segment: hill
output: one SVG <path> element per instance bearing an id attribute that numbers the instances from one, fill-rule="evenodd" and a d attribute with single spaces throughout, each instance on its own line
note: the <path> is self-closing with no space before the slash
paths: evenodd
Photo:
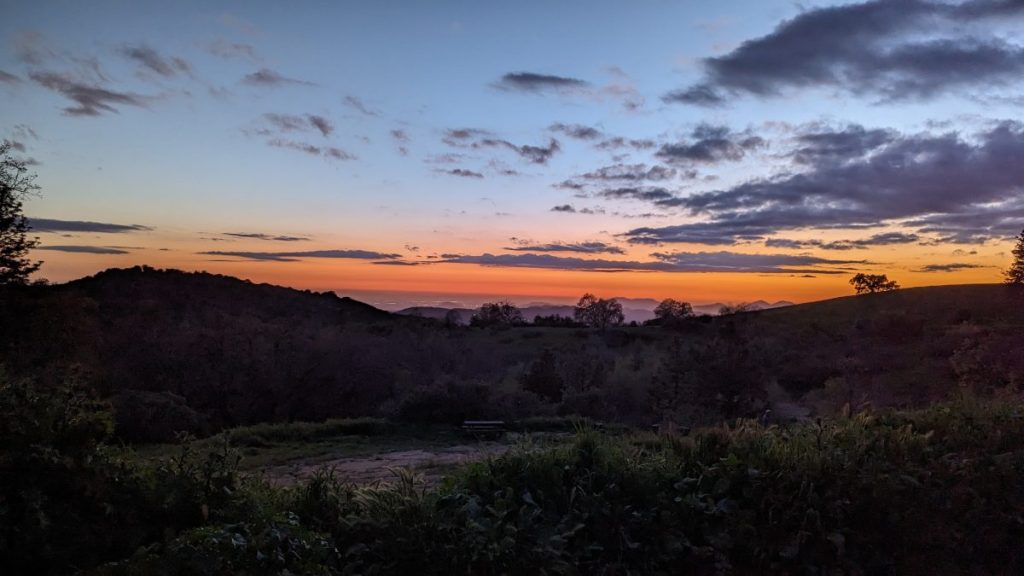
<path id="1" fill-rule="evenodd" d="M 388 313 L 347 298 L 248 282 L 230 277 L 140 268 L 107 271 L 62 285 L 0 291 L 0 364 L 11 374 L 54 386 L 72 380 L 93 388 L 116 407 L 119 434 L 136 439 L 167 440 L 179 429 L 202 434 L 227 426 L 284 421 L 373 416 L 417 422 L 457 423 L 466 418 L 514 418 L 576 414 L 641 426 L 670 419 L 686 426 L 760 414 L 772 408 L 779 417 L 829 413 L 851 407 L 912 407 L 955 396 L 968 389 L 982 395 L 1003 394 L 1024 384 L 1024 313 L 1019 294 L 999 285 L 933 287 L 847 298 L 723 316 L 696 318 L 673 327 L 626 327 L 604 331 L 573 328 L 527 326 L 508 329 L 476 329 Z"/>

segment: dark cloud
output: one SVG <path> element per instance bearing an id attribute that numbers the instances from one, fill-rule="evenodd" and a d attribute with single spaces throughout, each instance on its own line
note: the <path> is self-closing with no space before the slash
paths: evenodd
<path id="1" fill-rule="evenodd" d="M 644 164 L 634 164 L 630 165 L 620 164 L 603 167 L 597 170 L 583 174 L 579 177 L 590 180 L 611 181 L 630 181 L 634 182 L 645 181 L 660 181 L 669 180 L 677 176 L 677 171 L 674 169 L 656 165 L 648 167 Z"/>
<path id="2" fill-rule="evenodd" d="M 238 232 L 224 232 L 222 235 L 240 238 L 264 240 L 267 241 L 282 241 L 287 242 L 308 241 L 311 239 L 307 237 L 280 235 L 274 235 L 262 233 Z"/>
<path id="3" fill-rule="evenodd" d="M 562 252 L 597 254 L 625 254 L 624 250 L 617 246 L 603 242 L 597 241 L 578 242 L 572 243 L 556 242 L 544 244 L 539 244 L 517 240 L 513 237 L 512 241 L 516 242 L 515 246 L 505 248 L 506 250 L 520 252 L 539 252 L 543 253 Z"/>
<path id="4" fill-rule="evenodd" d="M 314 251 L 286 252 L 260 252 L 238 251 L 207 251 L 198 253 L 203 255 L 228 256 L 250 260 L 284 262 L 292 262 L 307 258 L 346 259 L 371 260 L 387 260 L 400 258 L 400 254 L 391 254 L 362 250 L 316 250 Z"/>
<path id="5" fill-rule="evenodd" d="M 458 168 L 453 169 L 440 171 L 443 173 L 454 176 L 470 178 L 484 178 L 483 174 L 473 171 L 466 169 Z"/>
<path id="6" fill-rule="evenodd" d="M 701 193 L 675 199 L 673 204 L 706 221 L 659 228 L 640 228 L 625 234 L 633 243 L 694 242 L 705 236 L 720 244 L 729 238 L 756 239 L 785 230 L 837 227 L 847 228 L 880 226 L 888 222 L 902 222 L 918 234 L 937 234 L 943 242 L 976 242 L 1013 235 L 1024 218 L 1024 161 L 1024 124 L 1003 121 L 967 140 L 955 133 L 886 136 L 884 144 L 869 143 L 870 153 L 849 158 L 817 153 L 805 171 L 752 180 L 729 189 Z"/>
<path id="7" fill-rule="evenodd" d="M 329 158 L 342 161 L 353 160 L 357 159 L 356 156 L 342 149 L 335 147 L 325 147 L 323 150 L 323 155 Z"/>
<path id="8" fill-rule="evenodd" d="M 843 250 L 864 249 L 874 246 L 899 245 L 919 242 L 922 238 L 918 234 L 895 232 L 878 233 L 868 238 L 853 240 L 824 241 L 815 239 L 809 240 L 793 240 L 778 238 L 770 238 L 765 241 L 765 247 L 803 249 L 816 248 L 828 250 Z"/>
<path id="9" fill-rule="evenodd" d="M 130 252 L 121 248 L 81 245 L 41 245 L 35 249 L 40 250 L 57 251 L 71 253 L 84 253 L 89 254 L 112 255 L 129 254 Z"/>
<path id="10" fill-rule="evenodd" d="M 895 131 L 879 129 L 868 130 L 858 125 L 850 125 L 843 129 L 807 132 L 797 136 L 798 147 L 792 155 L 796 162 L 804 164 L 831 163 L 856 160 L 885 145 L 890 143 L 899 136 Z"/>
<path id="11" fill-rule="evenodd" d="M 535 268 L 611 272 L 634 271 L 683 272 L 704 272 L 785 273 L 789 274 L 816 273 L 821 274 L 842 273 L 844 271 L 821 267 L 865 263 L 861 261 L 833 260 L 807 256 L 748 254 L 729 252 L 677 252 L 652 254 L 652 261 L 624 261 L 555 256 L 548 254 L 503 254 L 461 255 L 439 261 L 445 263 L 474 264 L 486 266 Z"/>
<path id="12" fill-rule="evenodd" d="M 921 272 L 953 272 L 966 269 L 986 268 L 986 266 L 976 264 L 962 263 L 950 263 L 948 264 L 933 264 L 924 266 L 916 271 Z"/>
<path id="13" fill-rule="evenodd" d="M 551 211 L 558 212 L 575 213 L 576 209 L 572 205 L 568 204 L 562 205 L 557 205 L 551 208 Z"/>
<path id="14" fill-rule="evenodd" d="M 73 221 L 39 218 L 30 218 L 29 222 L 33 230 L 37 232 L 76 232 L 99 233 L 123 233 L 152 231 L 153 228 L 136 224 L 126 225 L 85 221 Z"/>
<path id="15" fill-rule="evenodd" d="M 726 93 L 776 96 L 788 89 L 834 87 L 859 95 L 870 94 L 893 100 L 930 98 L 941 93 L 984 86 L 1003 85 L 1018 81 L 1024 69 L 1024 48 L 1001 39 L 990 29 L 1000 18 L 1005 22 L 1024 13 L 1024 3 L 1017 1 L 973 0 L 957 3 L 933 2 L 922 0 L 874 0 L 866 2 L 812 9 L 780 24 L 769 35 L 747 41 L 725 56 L 704 59 L 706 80 L 689 88 L 665 95 L 664 101 L 694 104 L 721 104 Z"/>
<path id="16" fill-rule="evenodd" d="M 290 85 L 297 85 L 314 86 L 312 82 L 286 77 L 275 71 L 267 68 L 262 68 L 257 71 L 246 75 L 242 80 L 244 84 L 261 87 L 276 87 Z"/>
<path id="17" fill-rule="evenodd" d="M 494 86 L 504 90 L 524 92 L 542 92 L 551 90 L 556 91 L 572 91 L 587 88 L 590 83 L 576 78 L 525 72 L 506 73 Z"/>
<path id="18" fill-rule="evenodd" d="M 695 128 L 691 134 L 691 140 L 687 141 L 663 145 L 654 155 L 668 163 L 687 164 L 703 163 L 708 164 L 726 161 L 740 161 L 748 152 L 767 145 L 762 138 L 744 133 L 735 133 L 725 126 L 716 126 L 701 124 Z"/>
<path id="19" fill-rule="evenodd" d="M 561 133 L 568 137 L 580 140 L 594 140 L 602 137 L 602 132 L 595 128 L 588 126 L 577 124 L 572 124 L 554 123 L 547 129 L 553 132 Z"/>
<path id="20" fill-rule="evenodd" d="M 115 105 L 125 105 L 143 107 L 147 106 L 148 98 L 137 94 L 115 91 L 95 85 L 84 83 L 76 80 L 67 75 L 50 72 L 30 72 L 30 78 L 37 83 L 46 88 L 57 92 L 76 104 L 63 110 L 66 114 L 74 116 L 97 116 L 104 112 L 118 113 Z"/>
<path id="21" fill-rule="evenodd" d="M 121 46 L 117 51 L 124 57 L 161 76 L 171 77 L 181 73 L 186 73 L 191 69 L 187 61 L 177 57 L 165 57 L 149 46 L 142 44 Z"/>
<path id="22" fill-rule="evenodd" d="M 19 141 L 4 139 L 2 142 L 13 150 L 19 152 L 23 153 L 27 151 L 27 148 L 25 144 Z"/>
<path id="23" fill-rule="evenodd" d="M 0 82 L 4 83 L 13 84 L 21 83 L 21 79 L 17 76 L 13 74 L 7 72 L 3 70 L 0 70 Z"/>
<path id="24" fill-rule="evenodd" d="M 358 97 L 351 95 L 347 95 L 343 97 L 342 102 L 347 106 L 359 112 L 364 115 L 374 117 L 379 116 L 379 112 L 368 107 Z"/>

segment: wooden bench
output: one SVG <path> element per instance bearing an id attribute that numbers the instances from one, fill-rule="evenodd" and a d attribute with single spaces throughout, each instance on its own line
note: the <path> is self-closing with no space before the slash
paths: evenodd
<path id="1" fill-rule="evenodd" d="M 463 422 L 461 429 L 466 433 L 478 437 L 497 437 L 503 435 L 506 430 L 504 421 L 467 420 Z"/>

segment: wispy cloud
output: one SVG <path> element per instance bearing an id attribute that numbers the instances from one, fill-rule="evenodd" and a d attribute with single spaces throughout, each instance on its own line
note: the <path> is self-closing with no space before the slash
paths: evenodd
<path id="1" fill-rule="evenodd" d="M 268 241 L 297 242 L 300 241 L 309 241 L 310 237 L 282 235 L 275 235 L 263 233 L 241 232 L 224 232 L 223 235 L 237 238 L 254 239 Z"/>
<path id="2" fill-rule="evenodd" d="M 188 62 L 178 57 L 165 57 L 149 46 L 144 44 L 124 45 L 118 49 L 119 54 L 128 59 L 135 62 L 145 69 L 164 77 L 170 77 L 189 72 L 191 68 Z"/>
<path id="3" fill-rule="evenodd" d="M 86 221 L 74 221 L 40 218 L 29 218 L 29 223 L 35 232 L 74 232 L 97 233 L 124 233 L 153 231 L 153 228 L 136 224 L 129 225 L 105 223 Z"/>
<path id="4" fill-rule="evenodd" d="M 589 87 L 589 83 L 583 80 L 571 77 L 553 75 L 530 72 L 512 72 L 504 75 L 493 85 L 499 89 L 511 91 L 538 93 L 548 91 L 571 91 Z"/>
<path id="5" fill-rule="evenodd" d="M 51 72 L 30 72 L 30 78 L 35 82 L 44 87 L 60 94 L 76 104 L 64 109 L 65 113 L 72 116 L 98 116 L 104 112 L 118 113 L 116 105 L 124 105 L 140 107 L 145 107 L 151 98 L 133 93 L 116 91 L 93 84 L 84 83 L 73 78 L 69 75 Z"/>
<path id="6" fill-rule="evenodd" d="M 362 250 L 324 250 L 281 252 L 233 251 L 210 251 L 200 252 L 198 254 L 216 256 L 227 256 L 257 261 L 293 262 L 311 258 L 326 259 L 388 260 L 397 259 L 402 255 Z"/>
<path id="7" fill-rule="evenodd" d="M 121 248 L 83 245 L 41 245 L 35 249 L 37 250 L 56 251 L 70 253 L 79 253 L 105 255 L 116 255 L 129 254 L 130 252 Z"/>
<path id="8" fill-rule="evenodd" d="M 243 77 L 242 82 L 247 85 L 259 87 L 277 87 L 291 85 L 315 86 L 315 84 L 308 81 L 287 77 L 269 68 L 262 68 Z"/>

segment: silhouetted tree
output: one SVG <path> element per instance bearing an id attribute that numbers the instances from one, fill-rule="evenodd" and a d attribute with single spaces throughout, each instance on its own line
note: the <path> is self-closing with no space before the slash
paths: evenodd
<path id="1" fill-rule="evenodd" d="M 27 254 L 38 245 L 38 239 L 29 237 L 28 232 L 32 229 L 23 213 L 23 202 L 26 197 L 36 192 L 39 188 L 34 183 L 35 175 L 28 174 L 25 162 L 16 159 L 10 155 L 11 145 L 5 141 L 0 144 L 0 285 L 27 283 L 30 275 L 39 269 L 41 262 L 33 262 Z"/>
<path id="2" fill-rule="evenodd" d="M 1006 283 L 1019 286 L 1024 285 L 1024 229 L 1016 239 L 1017 243 L 1012 251 L 1013 257 L 1013 261 L 1008 269 L 1004 273 Z"/>
<path id="3" fill-rule="evenodd" d="M 524 323 L 523 317 L 521 311 L 514 305 L 507 301 L 492 303 L 485 303 L 480 309 L 472 318 L 470 322 L 471 326 L 509 326 Z"/>
<path id="4" fill-rule="evenodd" d="M 558 327 L 571 328 L 571 327 L 580 327 L 580 324 L 571 317 L 556 314 L 546 316 L 540 315 L 535 315 L 533 322 L 533 326 Z"/>
<path id="5" fill-rule="evenodd" d="M 557 402 L 561 401 L 563 393 L 563 382 L 557 370 L 555 357 L 551 350 L 545 349 L 537 360 L 531 366 L 529 370 L 524 376 L 522 382 L 523 389 L 536 394 L 550 401 Z"/>
<path id="6" fill-rule="evenodd" d="M 654 309 L 655 319 L 657 324 L 665 326 L 672 326 L 694 315 L 692 307 L 689 303 L 679 301 L 672 299 L 665 299 Z"/>
<path id="7" fill-rule="evenodd" d="M 886 275 L 882 274 L 878 275 L 859 273 L 850 279 L 850 283 L 854 288 L 857 294 L 884 292 L 898 290 L 900 287 L 896 281 L 889 280 Z"/>
<path id="8" fill-rule="evenodd" d="M 574 310 L 574 317 L 577 322 L 603 330 L 609 327 L 621 325 L 624 320 L 624 316 L 621 304 L 614 299 L 599 299 L 592 294 L 586 293 L 578 302 Z"/>

